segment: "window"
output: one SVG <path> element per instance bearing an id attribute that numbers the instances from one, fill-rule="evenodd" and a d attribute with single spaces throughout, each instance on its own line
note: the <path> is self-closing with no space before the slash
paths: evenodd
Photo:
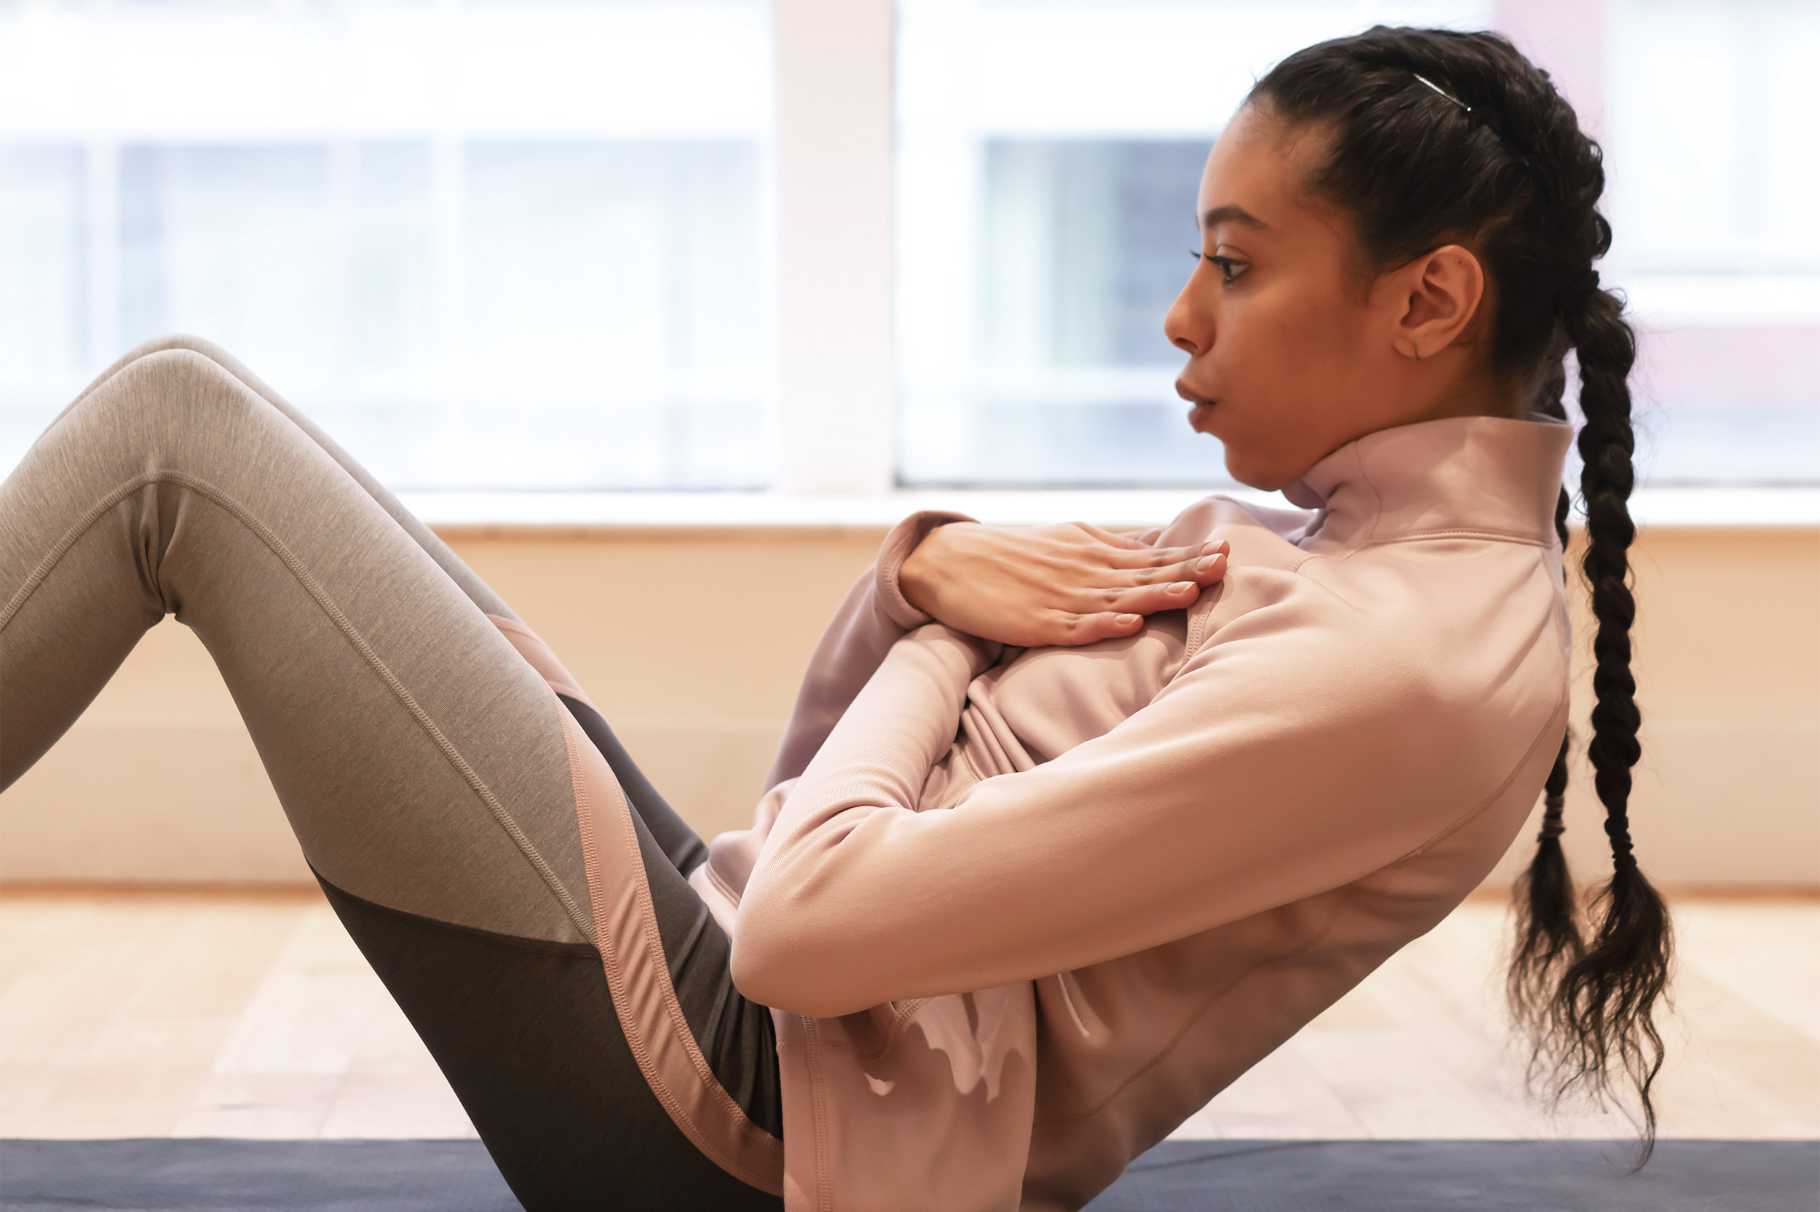
<path id="1" fill-rule="evenodd" d="M 1812 117 L 1820 106 L 1811 66 L 1820 54 L 1820 9 L 1806 0 L 1614 0 L 1607 13 L 1601 98 L 1608 127 L 1607 212 L 1615 227 L 1609 279 L 1625 285 L 1643 328 L 1632 392 L 1647 391 L 1651 414 L 1639 426 L 1638 460 L 1650 484 L 1813 484 L 1820 474 L 1820 230 L 1806 217 L 1820 185 L 1820 163 L 1800 150 L 1812 141 Z"/>
<path id="2" fill-rule="evenodd" d="M 10 467 L 54 415 L 109 362 L 147 336 L 188 330 L 225 344 L 415 505 L 475 493 L 466 520 L 627 518 L 644 506 L 659 520 L 890 520 L 926 502 L 972 507 L 973 491 L 1030 491 L 1012 509 L 1152 523 L 1209 491 L 1234 492 L 1212 440 L 1189 429 L 1172 383 L 1184 360 L 1162 334 L 1163 315 L 1188 274 L 1189 210 L 1207 149 L 1255 76 L 1295 48 L 1376 22 L 1501 29 L 1551 71 L 1607 154 L 1606 210 L 1616 234 L 1602 277 L 1629 296 L 1641 354 L 1634 374 L 1640 509 L 1652 488 L 1813 485 L 1820 476 L 1820 234 L 1803 219 L 1820 170 L 1805 152 L 1820 11 L 1804 0 L 1597 0 L 1573 12 L 1509 0 L 1231 2 L 1109 0 L 0 0 L 0 467 Z M 1055 504 L 1054 492 L 1123 491 L 1116 505 Z"/>
<path id="3" fill-rule="evenodd" d="M 768 11 L 756 0 L 576 4 L 424 3 L 212 4 L 192 2 L 0 6 L 0 71 L 9 123 L 0 135 L 0 318 L 8 354 L 0 363 L 0 462 L 9 467 L 71 397 L 132 344 L 171 331 L 195 332 L 232 351 L 396 489 L 538 490 L 763 487 L 769 469 L 753 454 L 775 402 L 775 359 L 763 170 L 772 121 Z"/>
<path id="4" fill-rule="evenodd" d="M 1164 315 L 1193 267 L 1181 250 L 1196 244 L 1190 214 L 1206 152 L 1254 79 L 1293 49 L 1377 22 L 1502 30 L 1550 72 L 1606 151 L 1607 189 L 1600 206 L 1615 228 L 1601 279 L 1627 294 L 1641 352 L 1631 380 L 1641 482 L 1652 485 L 1813 483 L 1820 478 L 1820 236 L 1803 201 L 1820 192 L 1820 168 L 1804 148 L 1817 98 L 1809 66 L 1820 54 L 1820 9 L 1804 1 L 1606 0 L 1562 31 L 1559 10 L 1490 2 L 1189 4 L 1160 0 L 899 0 L 898 246 L 900 475 L 909 485 L 1050 487 L 1207 484 L 1218 461 L 1187 427 L 1173 385 L 1185 358 L 1162 333 Z M 1580 52 L 1564 64 L 1550 61 L 1556 43 Z M 1569 452 L 1569 489 L 1579 481 L 1578 450 Z M 1568 409 L 1576 410 L 1577 382 L 1569 373 Z"/>

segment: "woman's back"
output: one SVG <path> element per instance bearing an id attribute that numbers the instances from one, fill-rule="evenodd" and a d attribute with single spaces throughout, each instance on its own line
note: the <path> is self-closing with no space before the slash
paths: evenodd
<path id="1" fill-rule="evenodd" d="M 1228 575 L 1189 609 L 1153 615 L 1141 632 L 1078 647 L 1005 651 L 932 622 L 897 632 L 904 611 L 881 606 L 877 565 L 855 585 L 812 664 L 782 751 L 814 755 L 766 791 L 754 828 L 721 835 L 693 879 L 735 937 L 735 980 L 778 1019 L 789 1171 L 843 1188 L 947 1172 L 968 1200 L 1000 1184 L 1026 1207 L 1076 1206 L 1404 944 L 1433 926 L 1491 870 L 1535 804 L 1566 729 L 1568 634 L 1552 514 L 1571 428 L 1560 420 L 1453 417 L 1374 432 L 1334 450 L 1285 494 L 1316 512 L 1252 508 L 1218 495 L 1201 499 L 1147 539 L 1167 546 L 1225 537 L 1233 550 Z M 949 1125 L 919 1142 L 906 1123 Z M 845 703 L 825 693 L 835 685 L 858 686 Z"/>

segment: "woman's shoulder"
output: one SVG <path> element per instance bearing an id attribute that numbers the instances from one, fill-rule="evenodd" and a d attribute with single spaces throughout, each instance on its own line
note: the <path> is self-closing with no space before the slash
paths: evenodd
<path id="1" fill-rule="evenodd" d="M 1162 546 L 1186 545 L 1226 537 L 1228 531 L 1236 529 L 1269 535 L 1290 546 L 1317 516 L 1316 511 L 1243 501 L 1221 492 L 1200 498 L 1181 511 L 1158 531 L 1145 533 L 1148 540 L 1154 532 L 1154 544 Z"/>

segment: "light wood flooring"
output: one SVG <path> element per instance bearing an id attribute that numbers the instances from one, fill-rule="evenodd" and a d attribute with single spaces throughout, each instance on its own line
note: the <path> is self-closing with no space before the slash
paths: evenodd
<path id="1" fill-rule="evenodd" d="M 474 1137 L 473 1127 L 434 1062 L 315 888 L 283 893 L 0 891 L 0 1138 L 95 1138 L 134 1136 L 321 1137 Z M 1624 1112 L 1569 1100 L 1552 1120 L 1521 1095 L 1522 1052 L 1507 1042 L 1499 972 L 1506 926 L 1503 901 L 1474 899 L 1399 954 L 1177 1129 L 1175 1138 L 1635 1138 Z M 1820 1128 L 1820 899 L 1671 898 L 1679 945 L 1673 1009 L 1657 1016 L 1669 1051 L 1654 1091 L 1661 1137 L 1816 1138 Z"/>

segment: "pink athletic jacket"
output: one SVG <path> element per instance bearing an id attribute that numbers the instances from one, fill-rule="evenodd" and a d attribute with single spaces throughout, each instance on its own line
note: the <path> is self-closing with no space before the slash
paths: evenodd
<path id="1" fill-rule="evenodd" d="M 1378 430 L 1333 450 L 1283 493 L 1298 509 L 1253 507 L 1211 494 L 1141 538 L 1159 546 L 1230 540 L 1229 571 L 1189 607 L 1150 615 L 1141 632 L 1077 647 L 1009 648 L 954 631 L 910 606 L 896 582 L 901 562 L 930 528 L 968 515 L 924 510 L 897 523 L 816 646 L 751 828 L 719 833 L 690 879 L 732 938 L 735 987 L 774 1011 L 784 1106 L 783 1172 L 745 1176 L 783 1194 L 790 1212 L 1079 1210 L 1127 1166 L 1474 890 L 1526 825 L 1567 728 L 1570 635 L 1554 516 L 1571 426 L 1536 412 L 1529 419 L 1449 418 Z"/>

